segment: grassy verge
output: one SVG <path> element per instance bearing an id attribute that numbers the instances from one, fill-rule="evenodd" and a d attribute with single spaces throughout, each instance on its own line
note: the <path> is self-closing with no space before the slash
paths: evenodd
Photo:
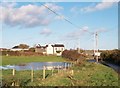
<path id="1" fill-rule="evenodd" d="M 40 86 L 38 85 L 47 86 L 118 86 L 118 74 L 112 69 L 107 67 L 100 64 L 91 63 L 85 62 L 85 64 L 81 66 L 75 66 L 72 68 L 70 69 L 73 69 L 74 73 L 75 74 L 71 75 L 69 70 L 67 73 L 67 71 L 63 73 L 60 73 L 56 75 L 53 77 L 47 78 L 49 79 L 44 80 L 44 82 L 38 83 L 35 82 L 31 84 L 35 85 Z"/>
<path id="2" fill-rule="evenodd" d="M 43 80 L 42 77 L 42 71 L 34 71 L 34 80 L 32 83 L 31 80 L 30 71 L 18 71 L 17 70 L 16 75 L 14 79 L 11 78 L 12 76 L 12 70 L 3 70 L 3 76 L 2 74 L 3 80 L 4 81 L 10 83 L 8 84 L 12 83 L 9 81 L 10 79 L 13 80 L 11 81 L 16 80 L 16 82 L 22 86 L 118 86 L 118 74 L 112 69 L 103 65 L 94 63 L 86 62 L 85 60 L 84 64 L 83 64 L 79 66 L 76 65 L 72 67 L 68 70 L 66 71 L 62 71 L 58 73 L 56 69 L 52 77 L 51 70 L 46 72 L 46 79 Z M 71 72 L 73 69 L 74 73 L 72 75 Z"/>
<path id="3" fill-rule="evenodd" d="M 75 70 L 74 78 L 80 82 L 75 85 L 88 86 L 118 86 L 118 75 L 113 69 L 100 64 L 86 62 L 85 64 L 80 67 L 79 66 L 75 67 L 72 68 Z"/>
<path id="4" fill-rule="evenodd" d="M 2 65 L 7 65 L 11 64 L 9 65 L 16 64 L 26 63 L 33 62 L 63 62 L 67 61 L 67 60 L 61 57 L 53 56 L 3 56 L 2 59 Z"/>

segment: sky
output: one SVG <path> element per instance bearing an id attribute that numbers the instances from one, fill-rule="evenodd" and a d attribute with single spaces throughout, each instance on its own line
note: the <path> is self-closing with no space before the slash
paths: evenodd
<path id="1" fill-rule="evenodd" d="M 100 2 L 2 2 L 0 6 L 0 26 L 1 24 L 0 33 L 2 38 L 0 40 L 0 47 L 9 48 L 11 48 L 17 45 L 22 44 L 26 44 L 32 47 L 36 44 L 44 45 L 49 44 L 64 44 L 66 49 L 70 49 L 70 48 L 74 49 L 78 47 L 82 49 L 94 49 L 94 44 L 95 40 L 94 37 L 94 33 L 97 32 L 98 34 L 98 48 L 101 49 L 117 49 L 118 47 L 118 3 L 116 2 L 105 2 L 105 0 L 104 0 Z"/>

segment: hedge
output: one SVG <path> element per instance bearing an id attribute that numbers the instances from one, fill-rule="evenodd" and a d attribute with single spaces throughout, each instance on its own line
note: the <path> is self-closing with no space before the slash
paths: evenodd
<path id="1" fill-rule="evenodd" d="M 17 56 L 35 56 L 44 55 L 42 53 L 34 52 L 26 52 L 22 51 L 24 52 L 20 51 L 2 51 L 2 55 Z"/>
<path id="2" fill-rule="evenodd" d="M 108 51 L 103 51 L 101 54 L 101 58 L 104 62 L 105 61 L 119 65 L 120 65 L 119 62 L 120 64 L 120 50 L 106 50 Z"/>

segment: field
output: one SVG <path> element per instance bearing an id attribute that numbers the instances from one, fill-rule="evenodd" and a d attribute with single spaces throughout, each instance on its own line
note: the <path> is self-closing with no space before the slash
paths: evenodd
<path id="1" fill-rule="evenodd" d="M 118 74 L 112 69 L 103 65 L 90 62 L 88 62 L 84 61 L 84 64 L 78 65 L 76 64 L 67 70 L 60 70 L 60 72 L 59 72 L 56 70 L 53 71 L 53 76 L 51 70 L 47 70 L 46 73 L 46 79 L 43 79 L 42 70 L 40 70 L 34 71 L 34 78 L 32 83 L 31 80 L 31 71 L 16 71 L 16 74 L 13 78 L 12 74 L 12 70 L 2 70 L 2 73 L 4 74 L 1 75 L 3 79 L 3 83 L 9 85 L 11 85 L 12 82 L 15 81 L 17 85 L 22 86 L 118 86 Z M 50 56 L 34 57 L 34 60 L 33 57 L 5 57 L 7 56 L 3 57 L 3 65 L 11 64 L 15 64 L 31 62 L 45 62 L 49 61 L 58 62 L 62 62 L 66 61 L 66 59 L 59 57 L 54 56 Z M 70 72 L 73 71 L 73 73 Z"/>
<path id="2" fill-rule="evenodd" d="M 7 65 L 11 64 L 9 65 L 18 64 L 24 63 L 35 62 L 66 62 L 67 60 L 61 57 L 51 56 L 3 56 L 2 59 L 2 65 Z"/>

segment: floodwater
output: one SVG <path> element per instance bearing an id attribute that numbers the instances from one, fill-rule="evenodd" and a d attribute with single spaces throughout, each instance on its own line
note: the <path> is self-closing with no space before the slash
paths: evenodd
<path id="1" fill-rule="evenodd" d="M 0 66 L 0 69 L 5 69 L 3 70 L 9 69 L 13 69 L 14 68 L 16 70 L 32 70 L 30 69 L 38 70 L 42 70 L 44 65 L 46 68 L 46 69 L 50 70 L 49 69 L 55 68 L 53 69 L 60 67 L 58 68 L 62 68 L 60 69 L 71 66 L 71 63 L 63 62 L 31 62 L 33 63 L 29 63 L 17 65 L 12 65 Z"/>

